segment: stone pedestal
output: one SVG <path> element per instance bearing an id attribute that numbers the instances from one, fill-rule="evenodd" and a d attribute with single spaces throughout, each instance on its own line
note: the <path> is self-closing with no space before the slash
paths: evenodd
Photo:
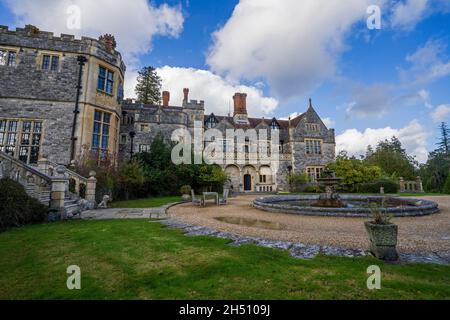
<path id="1" fill-rule="evenodd" d="M 86 200 L 92 203 L 95 203 L 96 201 L 96 184 L 97 180 L 95 177 L 96 173 L 94 171 L 90 171 L 90 176 L 87 181 L 86 190 Z"/>

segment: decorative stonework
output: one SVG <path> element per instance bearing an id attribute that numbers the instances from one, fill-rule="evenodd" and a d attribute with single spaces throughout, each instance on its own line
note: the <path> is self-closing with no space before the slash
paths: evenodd
<path id="1" fill-rule="evenodd" d="M 108 52 L 112 52 L 116 49 L 117 45 L 116 41 L 114 36 L 110 34 L 106 34 L 99 37 L 99 41 L 104 44 Z"/>

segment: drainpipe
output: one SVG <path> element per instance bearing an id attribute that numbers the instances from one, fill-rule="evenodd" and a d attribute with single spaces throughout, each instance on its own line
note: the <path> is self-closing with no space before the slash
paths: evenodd
<path id="1" fill-rule="evenodd" d="M 79 102 L 81 93 L 82 85 L 82 81 L 83 67 L 86 62 L 87 62 L 87 58 L 84 56 L 78 56 L 77 60 L 79 65 L 78 83 L 76 88 L 77 90 L 75 105 L 75 108 L 73 112 L 74 113 L 74 117 L 73 121 L 71 139 L 71 153 L 70 157 L 71 161 L 69 162 L 73 163 L 75 160 L 75 146 L 77 138 L 75 136 L 78 117 L 79 112 L 80 114 L 79 107 Z"/>

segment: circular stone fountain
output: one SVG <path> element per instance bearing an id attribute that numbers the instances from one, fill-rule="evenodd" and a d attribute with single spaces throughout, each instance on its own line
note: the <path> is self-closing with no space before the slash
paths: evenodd
<path id="1" fill-rule="evenodd" d="M 342 179 L 335 177 L 334 173 L 328 172 L 324 172 L 323 177 L 317 180 L 320 184 L 324 185 L 326 190 L 324 194 L 318 195 L 292 195 L 274 196 L 256 199 L 253 203 L 253 207 L 270 212 L 315 216 L 361 217 L 372 217 L 372 211 L 374 203 L 379 207 L 383 206 L 383 210 L 387 215 L 395 217 L 422 216 L 434 214 L 439 212 L 438 204 L 432 201 L 413 198 L 400 197 L 378 196 L 350 195 L 339 195 L 336 191 L 336 187 Z"/>

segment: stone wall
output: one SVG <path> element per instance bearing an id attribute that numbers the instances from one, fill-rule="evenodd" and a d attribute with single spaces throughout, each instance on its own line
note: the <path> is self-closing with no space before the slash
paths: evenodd
<path id="1" fill-rule="evenodd" d="M 48 102 L 18 99 L 8 99 L 0 98 L 0 117 L 10 118 L 29 119 L 43 120 L 43 133 L 40 153 L 51 161 L 57 163 L 66 164 L 70 162 L 70 157 L 71 129 L 73 118 L 73 103 L 59 102 Z"/>
<path id="2" fill-rule="evenodd" d="M 109 135 L 109 151 L 112 158 L 117 158 L 118 144 L 118 126 L 121 114 L 121 107 L 118 98 L 118 93 L 124 81 L 125 66 L 119 53 L 113 49 L 109 50 L 101 41 L 85 37 L 78 39 L 70 35 L 55 36 L 53 33 L 40 31 L 36 27 L 29 26 L 12 31 L 5 27 L 0 26 L 0 48 L 16 52 L 16 66 L 0 66 L 0 118 L 30 118 L 44 120 L 44 134 L 42 142 L 41 155 L 48 157 L 51 161 L 68 164 L 70 159 L 71 134 L 77 89 L 79 69 L 77 58 L 82 55 L 87 58 L 82 77 L 82 88 L 79 105 L 80 113 L 77 121 L 76 134 L 75 156 L 79 158 L 86 149 L 91 147 L 92 139 L 94 110 L 111 113 L 111 119 Z M 99 66 L 105 67 L 114 73 L 113 95 L 97 90 Z M 59 65 L 57 70 L 42 70 L 43 55 L 59 56 Z"/>

